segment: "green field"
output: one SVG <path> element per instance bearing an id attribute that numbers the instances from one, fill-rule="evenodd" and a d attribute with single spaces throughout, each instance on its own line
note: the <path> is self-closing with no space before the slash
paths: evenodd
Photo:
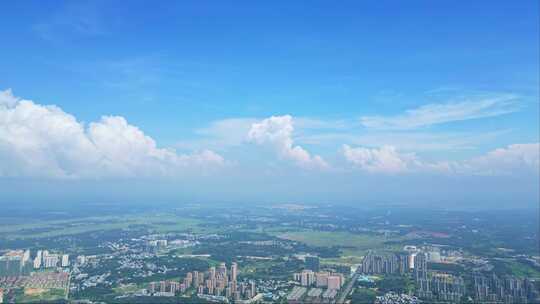
<path id="1" fill-rule="evenodd" d="M 32 292 L 28 289 L 17 294 L 16 299 L 16 303 L 40 302 L 52 302 L 60 300 L 65 299 L 66 295 L 66 289 L 49 289 L 38 291 L 40 290 L 35 289 L 36 292 Z"/>
<path id="2" fill-rule="evenodd" d="M 495 271 L 501 274 L 510 274 L 519 277 L 536 278 L 540 278 L 540 271 L 531 266 L 516 260 L 504 259 L 498 259 L 491 262 L 495 265 Z"/>
<path id="3" fill-rule="evenodd" d="M 362 256 L 366 250 L 373 249 L 381 249 L 385 247 L 384 242 L 389 240 L 382 236 L 367 234 L 354 234 L 347 232 L 306 231 L 290 231 L 283 233 L 279 233 L 276 235 L 280 238 L 301 242 L 311 246 L 324 247 L 330 247 L 334 246 L 343 247 L 347 247 L 342 249 L 344 258 L 348 257 L 355 257 Z M 347 260 L 341 260 L 342 262 Z"/>
<path id="4" fill-rule="evenodd" d="M 344 255 L 338 258 L 325 258 L 320 260 L 321 264 L 329 264 L 333 265 L 337 264 L 350 266 L 359 264 L 363 261 L 361 256 L 346 256 Z"/>
<path id="5" fill-rule="evenodd" d="M 95 217 L 81 218 L 73 220 L 51 221 L 47 221 L 35 222 L 30 224 L 0 225 L 0 234 L 6 235 L 10 239 L 38 238 L 62 236 L 97 231 L 104 231 L 118 229 L 126 229 L 133 225 L 144 225 L 149 228 L 152 232 L 159 233 L 185 231 L 190 230 L 194 232 L 212 232 L 212 229 L 199 226 L 201 222 L 195 219 L 177 216 L 173 214 L 163 214 L 158 213 L 154 214 L 131 216 L 121 216 Z M 36 232 L 29 233 L 30 230 L 36 230 Z"/>
<path id="6" fill-rule="evenodd" d="M 137 284 L 128 284 L 124 285 L 121 285 L 113 288 L 113 290 L 115 293 L 122 294 L 130 294 L 134 293 L 143 288 L 142 286 L 138 286 Z"/>

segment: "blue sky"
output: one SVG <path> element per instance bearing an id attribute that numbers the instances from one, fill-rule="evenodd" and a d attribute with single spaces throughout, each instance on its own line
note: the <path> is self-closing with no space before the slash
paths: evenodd
<path id="1" fill-rule="evenodd" d="M 109 200 L 133 200 L 128 186 L 143 182 L 137 197 L 143 199 L 158 197 L 172 201 L 222 201 L 367 202 L 454 202 L 495 207 L 511 202 L 524 207 L 538 204 L 538 143 L 539 139 L 538 66 L 538 1 L 408 1 L 406 5 L 398 1 L 304 1 L 240 2 L 163 1 L 150 6 L 148 2 L 72 1 L 29 1 L 4 3 L 0 12 L 0 33 L 2 40 L 0 63 L 0 146 L 0 185 L 6 189 L 5 201 L 39 199 L 19 191 L 30 184 L 44 191 L 41 199 L 66 201 Z M 381 185 L 380 192 L 373 193 L 371 185 Z M 74 191 L 61 192 L 68 184 Z"/>

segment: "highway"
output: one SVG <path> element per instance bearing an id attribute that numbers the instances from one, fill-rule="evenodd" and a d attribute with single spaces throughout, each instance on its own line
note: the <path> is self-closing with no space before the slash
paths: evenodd
<path id="1" fill-rule="evenodd" d="M 351 279 L 341 293 L 336 303 L 339 304 L 343 304 L 347 296 L 351 291 L 360 274 L 358 272 L 355 272 Z"/>

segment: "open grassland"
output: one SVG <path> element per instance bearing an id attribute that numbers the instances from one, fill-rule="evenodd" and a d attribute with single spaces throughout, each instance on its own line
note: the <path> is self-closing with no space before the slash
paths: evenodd
<path id="1" fill-rule="evenodd" d="M 540 278 L 540 271 L 531 265 L 528 265 L 520 261 L 512 259 L 497 259 L 492 261 L 495 267 L 495 271 L 504 274 L 510 274 L 519 277 L 536 278 Z"/>
<path id="2" fill-rule="evenodd" d="M 65 299 L 66 295 L 66 289 L 35 289 L 25 288 L 23 292 L 17 294 L 16 299 L 17 303 L 43 302 L 53 302 Z"/>
<path id="3" fill-rule="evenodd" d="M 131 294 L 136 292 L 143 288 L 142 283 L 141 286 L 140 286 L 136 284 L 123 284 L 113 288 L 113 290 L 115 293 L 122 294 Z"/>
<path id="4" fill-rule="evenodd" d="M 154 214 L 119 216 L 95 217 L 82 218 L 71 220 L 41 221 L 30 223 L 3 225 L 0 224 L 0 235 L 9 239 L 39 238 L 63 236 L 96 231 L 104 231 L 118 229 L 126 229 L 143 225 L 152 232 L 159 233 L 188 231 L 197 232 L 212 232 L 212 228 L 200 227 L 200 221 L 195 219 L 177 216 L 173 214 L 166 214 L 156 213 Z"/>
<path id="5" fill-rule="evenodd" d="M 348 256 L 344 255 L 338 258 L 327 258 L 321 259 L 321 264 L 326 265 L 330 264 L 333 265 L 337 264 L 342 265 L 348 265 L 346 266 L 356 265 L 360 264 L 362 261 L 362 257 L 360 256 Z"/>
<path id="6" fill-rule="evenodd" d="M 280 238 L 301 242 L 311 246 L 324 247 L 340 247 L 343 253 L 343 257 L 349 257 L 350 258 L 362 256 L 366 250 L 373 249 L 381 249 L 385 248 L 385 241 L 389 241 L 382 236 L 369 234 L 355 234 L 347 232 L 339 232 L 317 231 L 306 230 L 302 231 L 292 231 L 275 234 Z M 347 262 L 345 259 L 340 262 Z M 354 260 L 355 263 L 358 260 Z"/>
<path id="7" fill-rule="evenodd" d="M 383 246 L 384 238 L 370 235 L 359 235 L 346 232 L 337 232 L 315 231 L 292 231 L 278 234 L 278 237 L 285 239 L 302 242 L 312 246 L 329 247 L 336 246 L 353 247 L 359 249 L 366 249 Z"/>

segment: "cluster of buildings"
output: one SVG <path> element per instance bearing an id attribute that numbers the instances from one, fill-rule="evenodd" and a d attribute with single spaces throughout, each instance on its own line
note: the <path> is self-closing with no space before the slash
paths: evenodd
<path id="1" fill-rule="evenodd" d="M 309 269 L 306 269 L 299 273 L 294 273 L 293 277 L 295 281 L 300 283 L 301 286 L 306 287 L 312 287 L 325 288 L 331 290 L 338 290 L 341 288 L 345 281 L 344 275 L 340 273 L 322 272 L 315 272 Z"/>
<path id="2" fill-rule="evenodd" d="M 424 262 L 440 263 L 443 259 L 440 249 L 435 247 L 427 247 L 422 250 L 419 249 L 415 246 L 405 246 L 403 251 L 395 253 L 387 253 L 377 254 L 372 251 L 368 252 L 362 261 L 361 272 L 365 274 L 404 274 L 415 269 L 415 265 L 418 254 L 419 255 L 418 259 Z"/>
<path id="3" fill-rule="evenodd" d="M 51 289 L 63 289 L 68 287 L 69 276 L 68 272 L 60 271 L 62 272 L 34 272 L 27 276 L 14 276 L 0 277 L 0 288 L 8 289 L 17 288 L 28 288 Z"/>
<path id="4" fill-rule="evenodd" d="M 490 276 L 475 275 L 472 294 L 467 292 L 467 288 L 463 278 L 452 274 L 428 270 L 428 263 L 439 263 L 445 261 L 445 256 L 452 258 L 460 256 L 459 252 L 450 252 L 443 256 L 438 248 L 430 247 L 419 249 L 413 246 L 405 246 L 404 251 L 396 253 L 376 254 L 370 251 L 363 259 L 360 271 L 365 274 L 404 274 L 408 272 L 412 274 L 416 284 L 416 295 L 425 301 L 459 302 L 467 295 L 472 295 L 475 301 L 484 302 L 525 303 L 531 303 L 540 297 L 540 293 L 531 280 L 512 277 L 499 278 L 494 274 Z M 409 303 L 410 299 L 404 299 L 401 295 L 389 294 L 379 298 L 376 303 Z"/>
<path id="5" fill-rule="evenodd" d="M 292 289 L 287 296 L 288 303 L 299 303 L 303 302 L 314 303 L 328 303 L 334 301 L 339 291 L 345 283 L 345 276 L 340 272 L 335 272 L 335 269 L 324 269 L 328 271 L 321 271 L 319 258 L 315 256 L 308 256 L 303 257 L 305 266 L 305 268 L 300 272 L 293 274 L 293 280 L 301 285 Z M 348 266 L 345 273 L 350 274 L 350 269 Z"/>
<path id="6" fill-rule="evenodd" d="M 320 271 L 320 262 L 318 257 L 314 256 L 305 256 L 304 259 L 305 265 L 305 269 L 298 273 L 294 273 L 293 276 L 294 281 L 299 282 L 301 286 L 306 287 L 313 287 L 324 288 L 332 290 L 339 290 L 344 283 L 345 279 L 344 275 L 340 272 Z M 350 273 L 350 269 L 348 266 L 346 273 Z M 318 291 L 313 291 L 316 293 Z"/>
<path id="7" fill-rule="evenodd" d="M 338 273 L 326 271 L 313 271 L 313 269 L 318 269 L 318 259 L 315 268 L 313 263 L 306 263 L 307 267 L 313 268 L 311 269 L 305 269 L 298 273 L 294 273 L 293 276 L 294 281 L 298 282 L 302 286 L 295 286 L 287 296 L 288 303 L 328 303 L 334 301 L 339 291 L 345 282 L 345 278 L 342 273 Z"/>
<path id="8" fill-rule="evenodd" d="M 31 264 L 29 263 L 30 259 L 30 250 L 12 250 L 3 254 L 0 258 L 0 276 L 15 276 L 28 275 L 32 268 Z"/>
<path id="9" fill-rule="evenodd" d="M 398 293 L 389 292 L 384 295 L 376 297 L 375 304 L 413 304 L 420 303 L 419 299 L 417 297 L 405 294 L 396 294 Z"/>
<path id="10" fill-rule="evenodd" d="M 158 252 L 158 251 L 166 248 L 168 244 L 168 241 L 165 239 L 160 239 L 158 240 L 151 240 L 147 241 L 146 246 L 145 248 L 147 252 L 154 253 Z"/>
<path id="11" fill-rule="evenodd" d="M 391 274 L 398 273 L 403 274 L 409 271 L 414 268 L 414 258 L 417 254 L 407 253 L 408 252 L 398 253 L 376 254 L 370 250 L 363 258 L 361 268 L 361 272 L 365 274 Z"/>
<path id="12" fill-rule="evenodd" d="M 443 273 L 430 273 L 427 266 L 428 256 L 424 253 L 419 253 L 415 256 L 414 263 L 414 272 L 417 288 L 417 295 L 421 298 L 429 300 L 459 302 L 466 293 L 465 281 L 461 277 Z"/>
<path id="13" fill-rule="evenodd" d="M 69 283 L 70 274 L 68 269 L 59 269 L 56 267 L 69 267 L 69 255 L 65 254 L 51 254 L 46 250 L 38 250 L 33 258 L 30 250 L 9 250 L 0 256 L 0 303 L 3 303 L 4 296 L 11 289 L 29 288 L 38 290 L 57 289 L 67 290 Z M 54 268 L 54 271 L 39 271 L 43 268 Z"/>
<path id="14" fill-rule="evenodd" d="M 52 254 L 48 252 L 50 251 L 44 250 L 38 250 L 35 257 L 33 261 L 33 269 L 48 268 L 54 268 L 59 266 L 62 267 L 69 267 L 70 263 L 68 254 Z"/>
<path id="15" fill-rule="evenodd" d="M 494 274 L 490 277 L 487 277 L 479 275 L 474 275 L 474 292 L 475 300 L 482 302 L 494 302 L 517 303 L 533 303 L 540 295 L 533 282 L 526 278 L 522 279 L 509 276 L 510 277 L 500 278 Z"/>
<path id="16" fill-rule="evenodd" d="M 411 268 L 414 268 L 414 258 L 418 253 L 423 252 L 429 262 L 435 263 L 448 262 L 454 262 L 462 257 L 462 253 L 458 250 L 454 250 L 442 247 L 440 245 L 436 246 L 435 245 L 423 246 L 419 248 L 415 246 L 408 245 L 403 248 L 403 251 L 409 255 L 409 263 L 411 266 Z"/>
<path id="17" fill-rule="evenodd" d="M 417 280 L 417 294 L 420 298 L 428 300 L 460 302 L 466 293 L 466 288 L 464 280 L 461 277 L 443 273 L 431 273 L 428 277 Z"/>
<path id="18" fill-rule="evenodd" d="M 159 282 L 151 282 L 149 285 L 148 289 L 148 293 L 154 296 L 171 296 L 169 297 L 175 296 L 177 291 L 185 292 L 185 287 L 181 288 L 180 287 L 181 283 L 174 281 L 161 281 Z"/>
<path id="19" fill-rule="evenodd" d="M 459 302 L 466 292 L 465 282 L 463 278 L 445 273 L 428 272 L 428 261 L 433 262 L 440 262 L 441 258 L 439 252 L 435 250 L 431 250 L 426 252 L 422 252 L 412 246 L 407 246 L 403 252 L 382 254 L 376 254 L 369 252 L 362 261 L 361 272 L 365 274 L 404 274 L 412 271 L 417 287 L 416 293 L 419 298 L 435 301 L 446 301 Z"/>
<path id="20" fill-rule="evenodd" d="M 297 286 L 292 289 L 292 290 L 287 296 L 287 302 L 291 304 L 298 303 L 300 303 L 301 299 L 303 298 L 307 291 L 307 288 L 303 287 L 299 287 Z"/>
<path id="21" fill-rule="evenodd" d="M 173 248 L 184 248 L 191 247 L 200 243 L 195 240 L 193 236 L 186 236 L 190 239 L 174 239 L 170 240 L 166 239 L 163 235 L 152 235 L 150 236 L 146 236 L 143 238 L 145 251 L 149 253 L 156 253 L 162 250 Z"/>
<path id="22" fill-rule="evenodd" d="M 232 263 L 229 270 L 224 262 L 217 267 L 211 267 L 205 272 L 194 271 L 188 272 L 185 278 L 181 282 L 167 281 L 149 283 L 148 293 L 155 296 L 173 296 L 177 293 L 184 293 L 189 289 L 193 288 L 200 297 L 206 296 L 221 297 L 237 300 L 254 298 L 257 294 L 256 286 L 254 281 L 244 282 L 239 282 L 237 278 L 238 276 L 238 267 L 237 263 Z"/>
<path id="23" fill-rule="evenodd" d="M 304 259 L 305 264 L 306 268 L 315 272 L 318 272 L 320 269 L 320 261 L 318 257 L 314 256 L 306 256 Z"/>
<path id="24" fill-rule="evenodd" d="M 304 303 L 330 303 L 334 301 L 337 295 L 337 290 L 331 289 L 324 290 L 320 288 L 312 288 L 308 290 L 308 288 L 301 286 L 295 286 L 291 291 L 286 297 L 287 303 L 291 304 Z"/>
<path id="25" fill-rule="evenodd" d="M 69 267 L 69 255 L 65 254 L 52 254 L 45 250 L 38 250 L 34 258 L 32 260 L 30 250 L 11 250 L 0 256 L 0 276 L 16 276 L 29 275 L 32 270 L 44 268 Z"/>
<path id="26" fill-rule="evenodd" d="M 12 290 L 22 290 L 33 292 L 37 294 L 47 290 L 55 290 L 55 294 L 57 294 L 63 298 L 67 296 L 70 274 L 66 271 L 45 271 L 41 272 L 33 272 L 29 275 L 25 276 L 4 276 L 0 277 L 0 303 L 3 303 L 4 297 L 5 295 L 7 302 L 12 303 L 13 298 L 9 299 L 7 295 L 14 296 Z"/>

